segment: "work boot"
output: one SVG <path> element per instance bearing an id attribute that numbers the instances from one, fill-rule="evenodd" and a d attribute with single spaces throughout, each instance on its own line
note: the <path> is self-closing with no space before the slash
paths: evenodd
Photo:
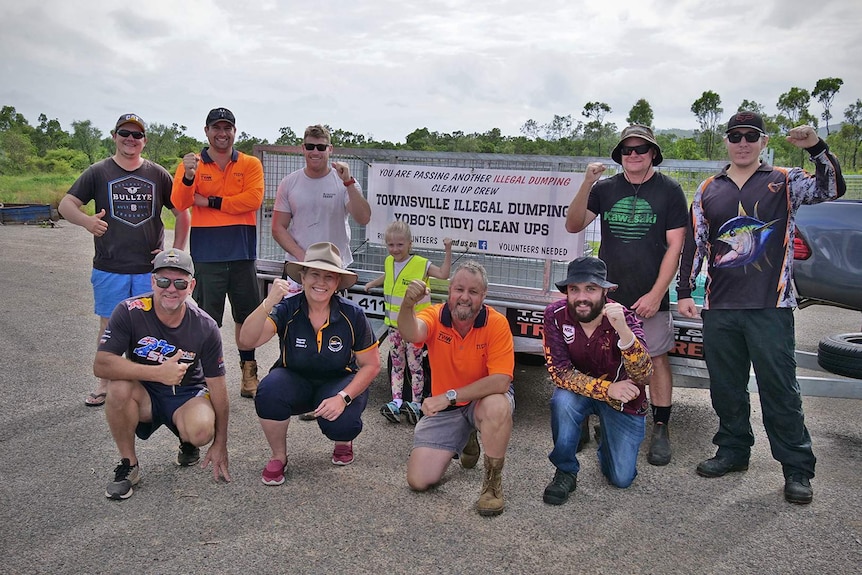
<path id="1" fill-rule="evenodd" d="M 669 432 L 667 424 L 660 423 L 656 423 L 653 428 L 647 458 L 649 464 L 656 466 L 663 466 L 668 464 L 671 459 L 671 447 L 669 439 Z"/>
<path id="2" fill-rule="evenodd" d="M 553 505 L 561 505 L 569 499 L 571 493 L 575 491 L 577 484 L 577 475 L 557 469 L 553 479 L 546 487 L 543 494 L 543 501 L 548 504 Z"/>
<path id="3" fill-rule="evenodd" d="M 787 502 L 797 504 L 809 504 L 813 499 L 813 491 L 808 477 L 798 473 L 786 477 L 784 489 L 784 496 Z"/>
<path id="4" fill-rule="evenodd" d="M 247 398 L 252 398 L 255 396 L 259 381 L 258 380 L 258 373 L 256 360 L 241 361 L 242 376 L 240 396 Z"/>
<path id="5" fill-rule="evenodd" d="M 460 455 L 460 461 L 462 468 L 469 469 L 473 469 L 478 461 L 480 453 L 480 447 L 477 436 L 477 430 L 473 429 L 470 434 L 468 441 Z"/>
<path id="6" fill-rule="evenodd" d="M 503 512 L 505 507 L 502 490 L 502 473 L 505 457 L 495 458 L 490 457 L 486 454 L 484 457 L 484 465 L 485 473 L 483 482 L 482 491 L 476 505 L 478 513 L 483 516 L 496 516 Z"/>

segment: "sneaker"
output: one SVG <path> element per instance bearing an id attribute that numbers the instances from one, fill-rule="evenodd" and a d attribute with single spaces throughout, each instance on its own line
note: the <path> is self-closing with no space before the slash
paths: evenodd
<path id="1" fill-rule="evenodd" d="M 354 460 L 354 455 L 352 446 L 352 442 L 347 444 L 336 444 L 333 452 L 331 461 L 335 465 L 340 465 L 342 466 L 351 464 Z"/>
<path id="2" fill-rule="evenodd" d="M 279 459 L 272 459 L 267 464 L 262 473 L 261 479 L 264 484 L 270 486 L 277 486 L 283 484 L 285 480 L 284 474 L 287 467 L 287 462 L 282 463 Z"/>
<path id="3" fill-rule="evenodd" d="M 421 404 L 417 402 L 405 402 L 401 408 L 409 424 L 416 425 L 419 420 L 423 415 L 421 408 Z"/>
<path id="4" fill-rule="evenodd" d="M 474 468 L 478 460 L 481 450 L 477 435 L 477 430 L 473 429 L 470 434 L 467 442 L 460 456 L 461 468 L 470 469 Z"/>
<path id="5" fill-rule="evenodd" d="M 177 465 L 185 467 L 192 466 L 198 463 L 200 458 L 200 449 L 196 446 L 187 442 L 181 442 L 179 448 L 176 461 Z"/>
<path id="6" fill-rule="evenodd" d="M 107 498 L 118 500 L 124 500 L 130 497 L 133 493 L 133 486 L 138 484 L 141 476 L 139 464 L 132 466 L 129 459 L 123 458 L 114 471 L 115 475 L 113 481 L 108 484 L 105 494 Z"/>
<path id="7" fill-rule="evenodd" d="M 401 419 L 400 416 L 401 413 L 399 408 L 395 401 L 391 401 L 383 405 L 380 409 L 380 413 L 389 421 L 395 423 L 400 423 Z"/>

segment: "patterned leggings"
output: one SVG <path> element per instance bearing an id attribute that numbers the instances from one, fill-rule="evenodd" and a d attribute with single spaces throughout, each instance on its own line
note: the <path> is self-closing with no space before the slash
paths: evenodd
<path id="1" fill-rule="evenodd" d="M 399 331 L 394 328 L 389 328 L 388 338 L 391 348 L 390 354 L 392 367 L 391 372 L 391 386 L 393 399 L 401 399 L 405 373 L 405 363 L 410 370 L 413 401 L 421 402 L 424 385 L 424 372 L 422 364 L 423 348 L 417 347 L 410 343 L 404 341 Z"/>

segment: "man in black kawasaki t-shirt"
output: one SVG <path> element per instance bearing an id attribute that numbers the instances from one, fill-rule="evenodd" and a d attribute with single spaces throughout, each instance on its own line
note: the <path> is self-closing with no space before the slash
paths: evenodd
<path id="1" fill-rule="evenodd" d="M 668 428 L 672 402 L 672 376 L 667 354 L 673 347 L 674 337 L 668 290 L 677 272 L 688 217 L 686 197 L 678 183 L 653 169 L 663 161 L 662 153 L 650 127 L 632 124 L 623 130 L 619 142 L 612 152 L 612 159 L 623 167 L 623 172 L 599 181 L 606 167 L 601 163 L 591 163 L 587 167 L 583 183 L 569 206 L 565 228 L 573 234 L 582 231 L 600 215 L 601 239 L 599 258 L 606 262 L 608 281 L 619 285 L 611 297 L 636 313 L 643 324 L 647 347 L 653 362 L 654 372 L 649 381 L 649 395 L 654 424 L 646 460 L 653 465 L 667 465 L 672 457 Z"/>

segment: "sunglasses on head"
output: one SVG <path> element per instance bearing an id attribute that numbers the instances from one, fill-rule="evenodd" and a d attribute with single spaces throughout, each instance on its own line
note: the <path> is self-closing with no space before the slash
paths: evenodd
<path id="1" fill-rule="evenodd" d="M 304 146 L 307 151 L 317 150 L 322 152 L 327 150 L 329 144 L 321 144 L 305 143 Z"/>
<path id="2" fill-rule="evenodd" d="M 181 291 L 186 289 L 189 285 L 190 281 L 185 279 L 176 279 L 172 280 L 168 278 L 162 277 L 156 277 L 156 284 L 159 288 L 166 289 L 173 283 L 173 284 L 176 289 Z"/>
<path id="3" fill-rule="evenodd" d="M 738 143 L 744 138 L 747 142 L 752 143 L 756 142 L 761 139 L 762 135 L 760 132 L 756 131 L 741 133 L 743 132 L 732 132 L 727 134 L 727 138 L 729 142 L 734 143 Z"/>
<path id="4" fill-rule="evenodd" d="M 640 155 L 646 155 L 652 147 L 649 143 L 636 146 L 627 146 L 623 145 L 620 149 L 622 155 L 626 156 L 630 155 L 634 152 L 636 152 Z"/>
<path id="5" fill-rule="evenodd" d="M 141 131 L 132 131 L 125 129 L 120 129 L 116 131 L 117 135 L 124 138 L 130 136 L 137 140 L 144 138 L 145 134 Z"/>

